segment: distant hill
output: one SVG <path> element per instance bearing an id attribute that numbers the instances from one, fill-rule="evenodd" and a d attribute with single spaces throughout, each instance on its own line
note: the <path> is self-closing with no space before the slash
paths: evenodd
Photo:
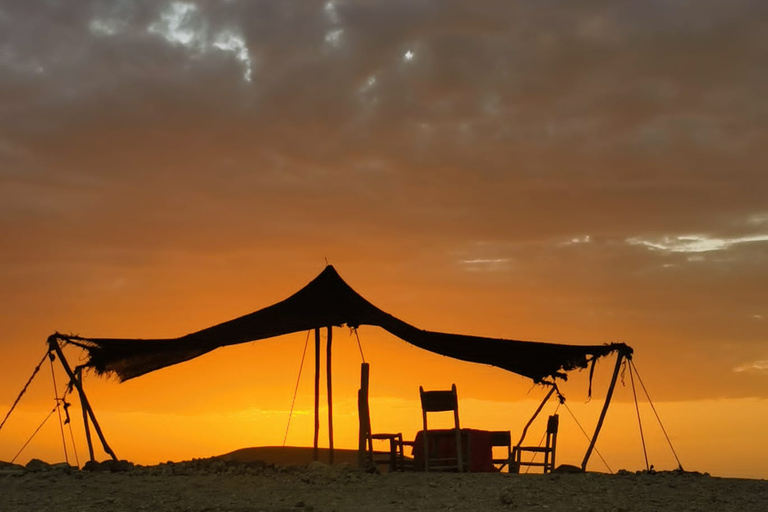
<path id="1" fill-rule="evenodd" d="M 229 453 L 215 457 L 226 461 L 247 462 L 262 461 L 266 463 L 287 466 L 306 465 L 314 461 L 312 447 L 293 447 L 270 446 L 266 447 L 255 447 L 239 449 Z M 358 456 L 358 451 L 349 449 L 334 449 L 334 464 L 346 463 L 357 466 Z M 329 450 L 325 448 L 319 448 L 319 462 L 329 463 Z"/>

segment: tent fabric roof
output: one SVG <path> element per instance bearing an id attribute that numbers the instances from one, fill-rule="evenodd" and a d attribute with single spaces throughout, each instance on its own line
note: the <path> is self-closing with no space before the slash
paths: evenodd
<path id="1" fill-rule="evenodd" d="M 622 343 L 583 346 L 534 342 L 460 335 L 421 330 L 379 309 L 357 293 L 343 280 L 332 266 L 328 265 L 313 281 L 287 299 L 255 312 L 191 334 L 171 339 L 137 339 L 89 338 L 56 334 L 59 338 L 86 349 L 90 355 L 84 366 L 95 368 L 98 373 L 114 373 L 123 381 L 200 356 L 219 347 L 248 342 L 321 327 L 346 325 L 353 328 L 362 325 L 378 326 L 407 342 L 426 350 L 461 360 L 492 365 L 530 378 L 537 382 L 556 377 L 565 378 L 565 372 L 578 368 L 584 368 L 592 361 L 616 351 L 630 354 L 633 349 Z"/>

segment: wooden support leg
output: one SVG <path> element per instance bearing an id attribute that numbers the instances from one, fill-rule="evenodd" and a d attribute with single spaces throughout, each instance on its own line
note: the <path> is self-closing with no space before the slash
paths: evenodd
<path id="1" fill-rule="evenodd" d="M 319 396 L 320 374 L 320 332 L 319 328 L 315 328 L 315 362 L 314 413 L 314 431 L 313 454 L 313 461 L 319 461 L 319 452 L 318 448 L 320 423 L 319 418 Z"/>
<path id="2" fill-rule="evenodd" d="M 95 463 L 95 458 L 92 440 L 90 432 L 89 421 L 87 411 L 83 405 L 81 399 L 81 406 L 83 417 L 84 426 L 85 434 L 89 452 L 90 461 Z M 82 369 L 77 369 L 76 374 L 77 380 L 79 385 L 78 389 L 83 389 L 82 380 Z"/>
<path id="3" fill-rule="evenodd" d="M 369 363 L 361 363 L 361 382 L 360 389 L 358 393 L 358 409 L 359 427 L 358 450 L 358 467 L 363 468 L 367 465 L 368 457 L 368 441 L 370 433 L 370 415 L 368 398 L 369 392 Z"/>
<path id="4" fill-rule="evenodd" d="M 623 359 L 624 355 L 622 352 L 619 352 L 617 358 L 616 363 L 603 408 L 599 417 L 595 431 L 589 446 L 585 454 L 581 467 L 583 471 L 585 471 L 590 457 L 596 442 L 604 421 L 615 387 Z"/>
<path id="5" fill-rule="evenodd" d="M 86 410 L 93 424 L 95 430 L 101 442 L 105 452 L 110 455 L 114 462 L 118 460 L 115 454 L 108 444 L 99 425 L 91 406 L 90 405 L 83 389 L 63 354 L 56 335 L 52 335 L 48 339 L 49 348 L 54 351 L 58 357 L 65 371 L 78 392 L 83 409 Z"/>
<path id="6" fill-rule="evenodd" d="M 423 437 L 424 471 L 429 472 L 430 459 L 429 446 L 428 436 L 427 419 L 427 413 L 422 406 L 423 426 Z M 421 386 L 420 389 L 421 392 Z"/>
<path id="7" fill-rule="evenodd" d="M 327 326 L 327 371 L 327 392 L 328 414 L 329 444 L 329 464 L 334 464 L 334 447 L 333 424 L 332 384 L 332 326 Z"/>
<path id="8" fill-rule="evenodd" d="M 459 423 L 458 409 L 457 407 L 454 411 L 455 426 L 456 434 L 456 450 L 457 458 L 458 472 L 463 472 L 464 470 L 463 451 L 462 434 Z M 469 438 L 467 438 L 467 442 L 469 442 Z"/>

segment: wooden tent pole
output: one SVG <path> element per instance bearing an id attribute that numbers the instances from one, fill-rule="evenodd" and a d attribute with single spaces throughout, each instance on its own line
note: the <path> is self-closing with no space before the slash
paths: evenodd
<path id="1" fill-rule="evenodd" d="M 328 422 L 329 448 L 329 464 L 334 464 L 334 446 L 333 423 L 332 385 L 332 326 L 327 326 L 327 352 L 326 356 L 327 360 L 327 370 L 326 368 L 327 383 Z"/>
<path id="2" fill-rule="evenodd" d="M 95 462 L 95 458 L 92 440 L 90 432 L 89 421 L 87 412 L 85 407 L 83 407 L 81 402 L 82 413 L 83 417 L 85 434 L 89 452 L 90 461 Z M 80 388 L 82 388 L 82 370 L 80 369 L 76 374 L 77 380 Z"/>
<path id="3" fill-rule="evenodd" d="M 607 412 L 615 387 L 624 356 L 623 352 L 619 350 L 617 357 L 616 363 L 609 388 L 605 400 L 604 405 L 598 420 L 595 431 L 581 465 L 582 470 L 585 471 L 590 457 L 597 440 L 599 434 Z"/>
<path id="4" fill-rule="evenodd" d="M 108 444 L 99 425 L 92 408 L 90 405 L 83 389 L 63 354 L 56 335 L 51 335 L 48 339 L 48 343 L 51 350 L 55 352 L 59 359 L 72 384 L 74 385 L 78 392 L 82 408 L 87 411 L 93 424 L 95 430 L 99 438 L 106 453 L 109 454 L 114 461 L 118 460 L 115 454 Z"/>
<path id="5" fill-rule="evenodd" d="M 541 411 L 552 395 L 556 391 L 556 386 L 553 385 L 534 413 L 525 426 L 522 432 L 521 438 L 517 444 L 519 447 L 523 442 L 527 434 L 528 429 Z"/>
<path id="6" fill-rule="evenodd" d="M 365 362 L 361 364 L 361 384 L 358 393 L 358 408 L 359 428 L 358 451 L 358 465 L 361 469 L 365 467 L 368 459 L 368 441 L 370 434 L 370 416 L 368 396 L 369 394 L 369 364 Z"/>
<path id="7" fill-rule="evenodd" d="M 313 460 L 318 462 L 319 458 L 318 444 L 319 438 L 319 429 L 320 425 L 319 418 L 319 393 L 320 371 L 320 332 L 319 328 L 315 328 L 315 369 L 314 392 L 314 431 L 313 454 Z"/>

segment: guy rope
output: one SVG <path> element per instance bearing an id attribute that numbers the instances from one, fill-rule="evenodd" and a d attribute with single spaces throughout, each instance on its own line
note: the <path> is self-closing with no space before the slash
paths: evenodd
<path id="1" fill-rule="evenodd" d="M 12 413 L 24 395 L 47 358 L 50 362 L 56 405 L 37 428 L 15 456 L 14 460 L 19 456 L 54 413 L 58 413 L 60 428 L 66 464 L 70 463 L 64 430 L 64 425 L 69 425 L 70 437 L 73 447 L 75 460 L 79 467 L 79 459 L 76 448 L 74 435 L 68 410 L 71 404 L 66 400 L 66 396 L 73 391 L 77 390 L 82 408 L 86 438 L 89 450 L 90 460 L 95 462 L 95 458 L 90 434 L 89 419 L 97 434 L 104 450 L 114 461 L 118 460 L 116 456 L 105 439 L 82 385 L 82 367 L 77 367 L 73 370 L 69 365 L 61 348 L 60 341 L 61 336 L 57 333 L 48 338 L 48 350 L 35 368 L 0 425 L 0 430 L 4 426 Z M 62 396 L 59 396 L 53 362 L 58 360 L 69 379 Z M 62 418 L 62 408 L 65 413 Z"/>

